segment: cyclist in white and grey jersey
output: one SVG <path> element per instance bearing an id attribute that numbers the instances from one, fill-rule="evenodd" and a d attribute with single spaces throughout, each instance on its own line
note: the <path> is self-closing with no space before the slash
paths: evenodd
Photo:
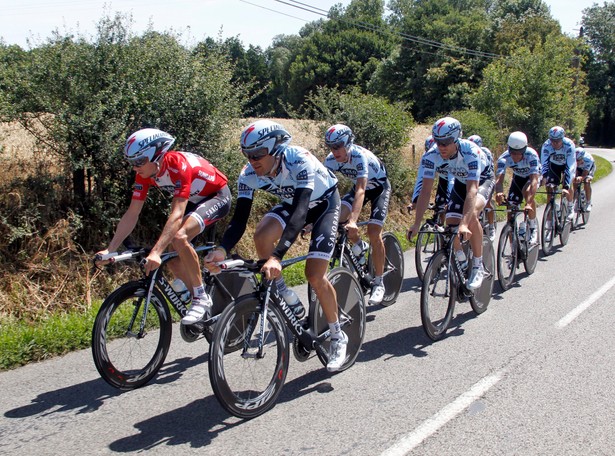
<path id="1" fill-rule="evenodd" d="M 420 165 L 423 169 L 423 184 L 417 204 L 414 224 L 408 229 L 408 238 L 412 239 L 419 230 L 430 196 L 437 169 L 448 161 L 448 172 L 456 178 L 448 205 L 447 224 L 459 224 L 458 233 L 464 238 L 469 239 L 474 257 L 468 287 L 474 289 L 480 288 L 485 274 L 482 259 L 482 242 L 483 232 L 478 216 L 492 196 L 494 184 L 493 164 L 479 147 L 470 141 L 461 139 L 462 132 L 460 122 L 452 117 L 445 117 L 435 122 L 431 132 L 437 145 L 424 155 Z M 465 261 L 460 245 L 456 243 L 455 248 L 459 261 Z"/>
<path id="2" fill-rule="evenodd" d="M 388 209 L 391 193 L 391 187 L 384 164 L 376 155 L 369 150 L 354 143 L 354 134 L 348 126 L 341 124 L 337 124 L 328 128 L 325 134 L 325 143 L 331 151 L 325 159 L 325 167 L 334 172 L 338 172 L 353 181 L 353 187 L 342 199 L 340 221 L 345 224 L 349 239 L 353 244 L 353 252 L 357 255 L 364 255 L 368 245 L 360 237 L 357 224 L 362 208 L 367 202 L 371 202 L 371 211 L 367 229 L 372 249 L 372 253 L 375 275 L 369 301 L 370 304 L 380 304 L 384 298 L 385 290 L 383 280 L 385 257 L 385 250 L 382 234 L 384 222 L 388 213 Z"/>
<path id="3" fill-rule="evenodd" d="M 261 270 L 266 279 L 274 279 L 281 295 L 298 318 L 302 318 L 306 313 L 294 291 L 288 289 L 282 278 L 281 260 L 306 224 L 313 224 L 305 274 L 309 283 L 318 298 L 329 325 L 331 339 L 327 367 L 328 371 L 338 371 L 345 361 L 348 340 L 339 323 L 337 300 L 335 290 L 327 277 L 329 262 L 336 240 L 340 206 L 340 200 L 336 177 L 306 149 L 289 145 L 291 136 L 281 124 L 270 120 L 260 120 L 251 124 L 243 130 L 240 140 L 242 152 L 249 161 L 239 176 L 236 210 L 218 248 L 205 257 L 205 267 L 214 273 L 220 270 L 217 264 L 226 257 L 226 252 L 233 248 L 244 234 L 252 207 L 254 190 L 263 190 L 279 197 L 283 201 L 265 214 L 256 227 L 254 242 L 259 258 L 266 261 Z"/>
<path id="4" fill-rule="evenodd" d="M 582 147 L 577 147 L 575 151 L 577 164 L 576 176 L 574 180 L 574 190 L 582 181 L 584 185 L 586 196 L 586 202 L 585 211 L 591 212 L 592 206 L 591 199 L 592 193 L 591 184 L 596 168 L 595 162 L 591 154 Z"/>
<path id="5" fill-rule="evenodd" d="M 535 196 L 538 186 L 541 169 L 540 160 L 536 151 L 528 145 L 527 137 L 523 132 L 517 131 L 510 134 L 507 142 L 508 148 L 499 158 L 497 164 L 496 193 L 496 200 L 498 204 L 502 204 L 506 198 L 503 192 L 503 185 L 506 169 L 511 168 L 513 176 L 508 194 L 508 202 L 519 204 L 524 198 L 528 209 L 528 221 L 530 232 L 530 244 L 537 244 L 537 229 Z"/>
<path id="6" fill-rule="evenodd" d="M 549 138 L 544 143 L 541 151 L 542 177 L 542 184 L 551 184 L 557 186 L 562 183 L 562 192 L 566 196 L 568 203 L 568 220 L 574 219 L 573 193 L 569 190 L 576 172 L 576 163 L 575 146 L 573 141 L 565 137 L 565 130 L 559 126 L 554 126 L 549 131 Z"/>

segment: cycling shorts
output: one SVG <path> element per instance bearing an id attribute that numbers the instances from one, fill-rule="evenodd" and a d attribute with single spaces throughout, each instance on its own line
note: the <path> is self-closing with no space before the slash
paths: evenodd
<path id="1" fill-rule="evenodd" d="M 370 218 L 368 223 L 383 226 L 388 212 L 391 193 L 391 188 L 389 180 L 387 179 L 382 186 L 377 187 L 365 191 L 363 206 L 370 202 L 371 206 Z M 351 212 L 355 196 L 355 188 L 354 188 L 342 198 L 342 205 L 346 206 Z"/>
<path id="2" fill-rule="evenodd" d="M 562 176 L 566 169 L 567 165 L 565 164 L 559 165 L 549 162 L 549 168 L 545 176 L 546 178 L 546 183 L 550 185 L 559 186 L 562 182 Z"/>
<path id="3" fill-rule="evenodd" d="M 589 176 L 593 178 L 596 168 L 596 166 L 594 162 L 589 170 L 588 175 Z M 576 176 L 579 177 L 583 176 L 583 173 L 587 170 L 577 168 L 576 172 Z"/>
<path id="4" fill-rule="evenodd" d="M 455 181 L 448 204 L 446 217 L 461 219 L 463 215 L 463 209 L 467 192 L 467 184 L 460 181 L 456 180 Z M 495 180 L 492 178 L 482 179 L 479 183 L 477 197 L 482 199 L 485 205 L 490 201 L 495 187 Z"/>
<path id="5" fill-rule="evenodd" d="M 332 255 L 337 236 L 337 229 L 339 221 L 340 209 L 340 200 L 339 191 L 336 189 L 325 198 L 313 207 L 309 209 L 306 218 L 305 225 L 312 224 L 311 238 L 307 258 L 317 258 L 329 261 Z M 284 230 L 293 210 L 292 204 L 287 203 L 281 203 L 272 208 L 264 217 L 274 217 L 281 225 Z"/>
<path id="6" fill-rule="evenodd" d="M 232 201 L 231 192 L 227 184 L 216 193 L 208 196 L 198 202 L 188 202 L 185 212 L 185 217 L 192 217 L 197 221 L 200 227 L 199 234 L 203 232 L 206 228 L 227 215 L 230 211 Z"/>
<path id="7" fill-rule="evenodd" d="M 524 198 L 523 194 L 523 190 L 530 181 L 530 176 L 523 177 L 514 174 L 512 179 L 507 198 L 510 203 L 520 204 Z"/>

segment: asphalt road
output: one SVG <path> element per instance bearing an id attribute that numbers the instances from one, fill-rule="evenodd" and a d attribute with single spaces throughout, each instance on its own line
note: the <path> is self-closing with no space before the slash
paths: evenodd
<path id="1" fill-rule="evenodd" d="M 176 328 L 167 362 L 152 384 L 126 394 L 115 390 L 99 378 L 88 349 L 0 374 L 0 454 L 23 455 L 91 455 L 123 453 L 225 455 L 265 454 L 270 455 L 399 455 L 403 454 L 474 455 L 611 455 L 615 446 L 615 390 L 612 383 L 615 376 L 615 313 L 615 253 L 614 210 L 615 173 L 594 184 L 593 211 L 588 226 L 572 233 L 568 244 L 546 259 L 541 257 L 534 275 L 520 274 L 519 284 L 502 293 L 497 284 L 489 309 L 477 318 L 467 303 L 459 305 L 448 337 L 434 344 L 423 334 L 418 305 L 420 290 L 413 263 L 413 251 L 406 252 L 406 274 L 400 299 L 392 307 L 369 307 L 366 340 L 354 367 L 337 375 L 328 374 L 315 357 L 302 364 L 291 358 L 289 376 L 278 403 L 269 413 L 250 421 L 241 421 L 224 412 L 213 395 L 207 375 L 207 344 L 203 339 L 191 345 L 182 341 Z M 615 151 L 589 149 L 593 153 L 615 161 Z"/>

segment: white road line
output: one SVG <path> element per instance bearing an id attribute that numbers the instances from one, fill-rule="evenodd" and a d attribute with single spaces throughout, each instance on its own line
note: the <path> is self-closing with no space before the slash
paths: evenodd
<path id="1" fill-rule="evenodd" d="M 448 422 L 457 416 L 477 399 L 483 395 L 492 387 L 500 381 L 504 373 L 504 370 L 484 378 L 478 382 L 470 389 L 442 409 L 431 418 L 423 422 L 420 426 L 410 433 L 403 437 L 394 445 L 383 452 L 380 456 L 401 456 L 407 454 L 436 432 Z"/>
<path id="2" fill-rule="evenodd" d="M 600 289 L 595 292 L 586 300 L 580 304 L 561 319 L 555 325 L 560 328 L 564 328 L 602 296 L 611 288 L 615 285 L 615 276 L 604 285 Z"/>

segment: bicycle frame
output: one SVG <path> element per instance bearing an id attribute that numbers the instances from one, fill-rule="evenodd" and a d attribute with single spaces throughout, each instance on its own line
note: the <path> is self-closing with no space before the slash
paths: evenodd
<path id="1" fill-rule="evenodd" d="M 369 272 L 367 262 L 363 265 L 359 262 L 359 258 L 355 256 L 350 247 L 350 242 L 348 238 L 348 234 L 343 224 L 339 224 L 338 227 L 338 235 L 337 237 L 333 255 L 330 261 L 330 268 L 334 266 L 335 262 L 337 261 L 341 264 L 345 251 L 349 255 L 353 271 L 359 276 L 359 281 L 364 289 L 369 289 L 373 280 L 373 275 Z M 367 225 L 368 221 L 358 222 L 357 226 L 360 227 Z M 386 267 L 384 273 L 386 276 Z"/>

